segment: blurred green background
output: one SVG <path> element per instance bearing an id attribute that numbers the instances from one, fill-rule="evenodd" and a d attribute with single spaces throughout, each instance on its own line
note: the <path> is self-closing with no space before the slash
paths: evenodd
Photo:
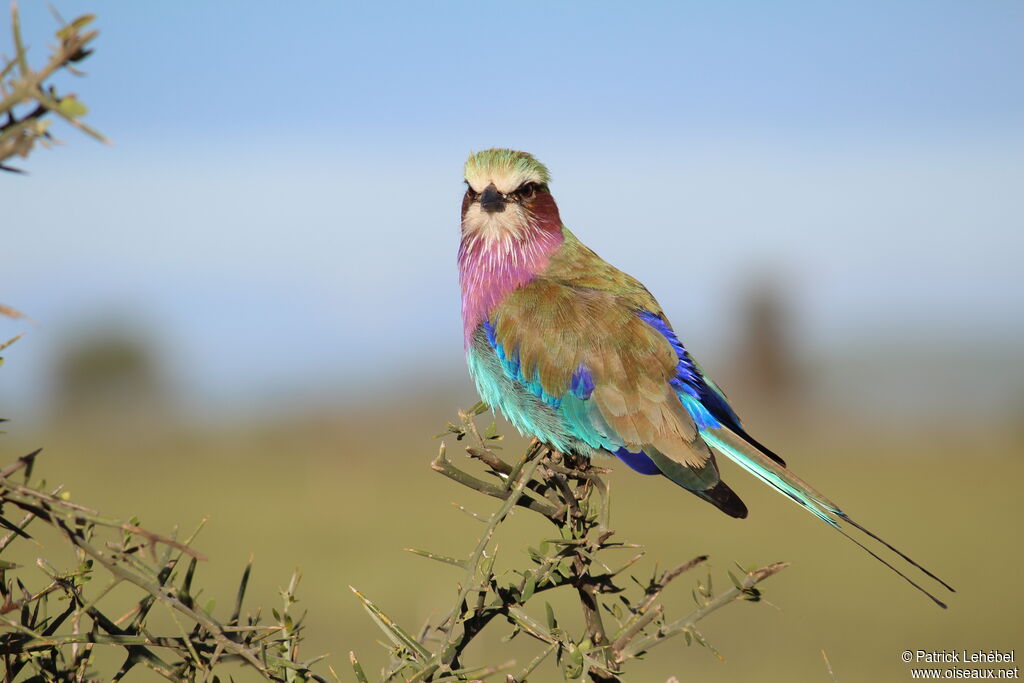
<path id="1" fill-rule="evenodd" d="M 529 150 L 551 167 L 562 216 L 584 242 L 650 286 L 694 355 L 727 391 L 750 431 L 786 458 L 795 471 L 959 589 L 944 613 L 819 522 L 727 464 L 726 477 L 752 509 L 749 520 L 731 520 L 667 483 L 615 468 L 613 518 L 621 536 L 647 545 L 645 572 L 707 552 L 720 586 L 729 568 L 786 560 L 794 565 L 764 585 L 770 606 L 738 604 L 714 614 L 701 629 L 727 661 L 681 643 L 659 647 L 629 679 L 828 681 L 823 649 L 840 681 L 910 679 L 902 650 L 1019 649 L 1024 635 L 1019 487 L 1024 471 L 1024 287 L 1019 189 L 1024 185 L 1024 11 L 1019 3 L 637 3 L 527 3 L 504 9 L 465 3 L 138 3 L 56 2 L 64 16 L 95 10 L 103 34 L 76 90 L 92 110 L 89 121 L 116 142 L 109 150 L 57 128 L 70 145 L 23 162 L 29 177 L 0 177 L 1 301 L 28 312 L 39 325 L 2 321 L 0 337 L 28 333 L 7 352 L 0 385 L 0 415 L 13 419 L 2 445 L 9 458 L 42 444 L 41 471 L 66 483 L 75 499 L 162 530 L 212 517 L 196 545 L 212 559 L 202 570 L 208 591 L 228 602 L 249 553 L 257 557 L 250 602 L 272 605 L 295 565 L 304 572 L 300 595 L 309 611 L 307 654 L 324 650 L 339 671 L 351 649 L 372 669 L 384 661 L 376 630 L 346 588 L 353 584 L 410 628 L 442 613 L 453 593 L 455 574 L 400 550 L 410 545 L 452 554 L 467 553 L 477 529 L 448 502 L 490 509 L 429 469 L 443 424 L 476 400 L 462 364 L 455 257 L 462 160 L 471 149 L 504 145 Z M 55 26 L 43 4 L 22 2 L 23 24 L 38 59 Z M 500 543 L 506 562 L 514 562 L 541 530 L 520 513 Z M 493 661 L 527 657 L 533 646 L 489 639 L 473 656 Z M 691 576 L 668 592 L 669 614 L 689 611 Z"/>

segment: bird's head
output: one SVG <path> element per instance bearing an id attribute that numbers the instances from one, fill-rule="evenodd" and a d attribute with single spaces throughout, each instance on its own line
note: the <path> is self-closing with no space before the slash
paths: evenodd
<path id="1" fill-rule="evenodd" d="M 465 180 L 467 187 L 462 206 L 462 227 L 464 237 L 481 238 L 488 241 L 516 239 L 523 240 L 537 230 L 559 230 L 561 223 L 555 203 L 548 190 L 549 174 L 545 166 L 528 153 L 506 149 L 488 149 L 471 155 L 465 165 Z"/>

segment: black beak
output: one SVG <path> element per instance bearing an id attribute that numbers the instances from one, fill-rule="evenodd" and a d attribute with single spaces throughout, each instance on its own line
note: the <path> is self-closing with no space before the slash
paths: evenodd
<path id="1" fill-rule="evenodd" d="M 480 196 L 480 204 L 482 209 L 488 213 L 503 212 L 506 204 L 506 198 L 498 191 L 493 183 L 488 185 Z"/>

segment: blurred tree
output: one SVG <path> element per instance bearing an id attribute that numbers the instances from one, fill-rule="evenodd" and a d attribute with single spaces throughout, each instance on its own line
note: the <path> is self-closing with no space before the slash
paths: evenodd
<path id="1" fill-rule="evenodd" d="M 105 428 L 116 422 L 119 433 L 136 429 L 148 430 L 168 422 L 173 406 L 166 376 L 161 370 L 152 346 L 139 334 L 125 328 L 106 328 L 102 333 L 83 337 L 62 351 L 53 364 L 53 418 L 67 426 Z"/>
<path id="2" fill-rule="evenodd" d="M 751 284 L 744 293 L 741 304 L 739 341 L 736 348 L 735 366 L 737 374 L 737 386 L 753 401 L 757 402 L 758 408 L 775 406 L 780 413 L 795 409 L 805 385 L 805 379 L 794 340 L 790 333 L 792 322 L 791 309 L 778 278 L 762 277 Z"/>

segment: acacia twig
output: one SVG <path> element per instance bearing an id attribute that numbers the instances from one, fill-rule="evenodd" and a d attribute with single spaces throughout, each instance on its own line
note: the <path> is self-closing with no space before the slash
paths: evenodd
<path id="1" fill-rule="evenodd" d="M 693 626 L 713 611 L 740 598 L 755 600 L 760 596 L 755 585 L 785 566 L 775 565 L 748 573 L 736 588 L 716 596 L 703 586 L 698 591 L 705 601 L 698 610 L 677 621 L 665 623 L 666 606 L 660 602 L 667 586 L 687 571 L 707 560 L 703 554 L 652 577 L 637 600 L 631 601 L 616 580 L 643 556 L 642 550 L 613 569 L 601 557 L 605 551 L 640 546 L 611 540 L 609 489 L 602 475 L 608 471 L 583 459 L 552 451 L 534 440 L 523 457 L 513 463 L 499 456 L 488 444 L 498 439 L 492 425 L 483 436 L 472 421 L 487 408 L 481 405 L 459 414 L 460 424 L 449 424 L 447 433 L 470 442 L 465 449 L 470 458 L 483 464 L 494 483 L 471 473 L 449 460 L 444 442 L 431 468 L 472 490 L 503 501 L 496 512 L 484 516 L 458 507 L 486 525 L 468 558 L 416 549 L 406 549 L 427 559 L 459 568 L 463 573 L 452 609 L 436 626 L 426 626 L 415 639 L 362 595 L 364 605 L 396 646 L 380 681 L 472 681 L 510 668 L 511 664 L 471 667 L 462 662 L 467 647 L 491 624 L 503 620 L 512 626 L 511 637 L 521 633 L 543 644 L 540 653 L 516 674 L 506 673 L 505 683 L 524 682 L 552 653 L 567 681 L 585 677 L 600 683 L 619 683 L 625 665 L 655 644 L 687 632 L 690 640 L 706 646 L 708 641 Z M 557 529 L 556 537 L 544 539 L 528 550 L 533 566 L 495 575 L 493 537 L 516 506 L 540 514 Z M 539 595 L 562 587 L 573 587 L 584 616 L 584 632 L 574 637 L 564 629 L 548 604 L 544 621 L 524 608 Z M 352 662 L 357 681 L 369 681 L 354 656 Z M 618 622 L 613 635 L 605 623 L 609 615 Z"/>
<path id="2" fill-rule="evenodd" d="M 23 42 L 17 1 L 11 3 L 11 28 L 14 56 L 0 66 L 0 170 L 18 173 L 24 172 L 19 169 L 6 165 L 7 160 L 16 156 L 27 157 L 37 144 L 53 142 L 49 129 L 49 117 L 55 116 L 84 133 L 103 143 L 109 142 L 102 134 L 80 120 L 89 110 L 72 94 L 61 95 L 48 82 L 57 72 L 64 71 L 80 76 L 75 66 L 91 54 L 90 45 L 98 35 L 98 30 L 85 30 L 94 20 L 94 15 L 83 15 L 62 25 L 56 33 L 58 42 L 47 62 L 38 69 L 32 69 L 27 58 L 27 49 Z"/>

